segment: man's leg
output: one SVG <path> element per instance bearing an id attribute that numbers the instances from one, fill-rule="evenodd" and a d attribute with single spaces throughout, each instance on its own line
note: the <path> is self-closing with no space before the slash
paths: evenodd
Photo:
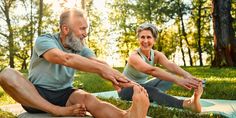
<path id="1" fill-rule="evenodd" d="M 132 106 L 126 111 L 119 109 L 111 104 L 106 102 L 104 102 L 98 99 L 94 96 L 88 93 L 81 90 L 78 90 L 73 93 L 72 94 L 69 98 L 67 102 L 67 106 L 69 106 L 75 104 L 83 104 L 87 107 L 86 108 L 94 117 L 99 118 L 141 118 L 145 118 L 147 113 L 148 108 L 150 103 L 149 102 L 147 94 L 144 88 L 143 88 L 139 86 L 135 86 L 133 87 L 134 93 L 132 99 L 133 99 Z"/>
<path id="2" fill-rule="evenodd" d="M 50 103 L 40 96 L 38 92 L 31 82 L 30 82 L 26 79 L 17 71 L 11 68 L 5 68 L 0 74 L 0 84 L 5 91 L 6 92 L 15 100 L 21 104 L 25 106 L 28 106 L 34 108 L 50 113 L 54 115 L 61 116 L 68 116 L 77 115 L 81 107 L 82 106 L 78 104 L 68 107 L 62 107 L 54 105 Z"/>

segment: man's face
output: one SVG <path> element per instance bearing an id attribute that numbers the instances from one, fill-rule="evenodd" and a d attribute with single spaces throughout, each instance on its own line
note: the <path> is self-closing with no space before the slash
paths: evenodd
<path id="1" fill-rule="evenodd" d="M 70 48 L 76 51 L 81 51 L 83 48 L 85 44 L 84 43 L 85 41 L 84 40 L 87 35 L 87 31 L 86 31 L 88 26 L 87 25 L 86 19 L 84 18 L 75 18 L 71 20 L 71 24 L 69 28 L 70 31 L 69 32 L 66 37 L 65 42 L 66 45 Z"/>
<path id="2" fill-rule="evenodd" d="M 77 51 L 81 51 L 83 49 L 84 45 L 84 40 L 76 36 L 75 33 L 70 30 L 70 31 L 66 37 L 65 42 L 65 43 L 69 48 L 74 50 Z"/>

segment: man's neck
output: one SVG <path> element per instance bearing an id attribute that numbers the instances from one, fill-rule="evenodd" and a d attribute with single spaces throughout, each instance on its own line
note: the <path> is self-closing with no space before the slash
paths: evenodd
<path id="1" fill-rule="evenodd" d="M 66 36 L 64 34 L 60 33 L 59 34 L 59 38 L 61 42 L 61 43 L 66 50 L 68 47 L 65 43 Z"/>

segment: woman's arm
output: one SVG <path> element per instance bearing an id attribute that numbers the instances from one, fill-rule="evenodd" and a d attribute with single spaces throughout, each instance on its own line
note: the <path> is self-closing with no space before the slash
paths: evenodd
<path id="1" fill-rule="evenodd" d="M 188 79 L 182 79 L 179 77 L 160 68 L 152 66 L 148 64 L 144 61 L 141 58 L 137 53 L 135 53 L 131 55 L 128 60 L 128 63 L 132 66 L 137 70 L 144 73 L 151 75 L 155 77 L 157 77 L 163 80 L 169 81 L 177 84 L 178 85 L 190 90 L 192 87 L 195 88 L 197 87 L 197 83 L 193 81 L 191 81 Z"/>
<path id="2" fill-rule="evenodd" d="M 168 60 L 166 56 L 162 53 L 157 51 L 155 51 L 155 62 L 160 64 L 164 66 L 165 68 L 171 72 L 183 77 L 184 78 L 189 79 L 193 79 L 199 81 L 201 81 L 196 78 L 196 77 L 193 76 L 189 73 L 174 63 Z"/>

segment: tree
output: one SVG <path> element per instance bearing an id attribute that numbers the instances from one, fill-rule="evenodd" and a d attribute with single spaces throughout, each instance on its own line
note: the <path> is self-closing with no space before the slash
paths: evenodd
<path id="1" fill-rule="evenodd" d="M 179 21 L 181 25 L 178 26 L 181 27 L 182 30 L 178 30 L 182 32 L 183 39 L 184 39 L 187 45 L 188 52 L 189 58 L 190 67 L 191 66 L 193 66 L 193 63 L 191 53 L 190 46 L 189 42 L 187 38 L 187 34 L 185 30 L 184 20 L 183 19 L 183 15 L 187 13 L 185 13 L 189 8 L 185 5 L 184 5 L 182 1 L 178 0 L 177 3 L 178 7 L 177 5 L 177 9 L 178 11 L 177 12 Z M 180 37 L 180 41 L 181 51 L 183 56 L 184 66 L 186 65 L 185 63 L 184 56 L 184 52 L 182 48 L 182 37 Z"/>
<path id="2" fill-rule="evenodd" d="M 84 11 L 85 10 L 85 6 L 86 6 L 85 0 L 81 0 L 81 7 Z"/>
<path id="3" fill-rule="evenodd" d="M 9 63 L 10 67 L 14 68 L 14 57 L 15 55 L 14 50 L 15 52 L 14 47 L 14 33 L 13 35 L 14 30 L 12 26 L 11 17 L 11 11 L 13 7 L 14 9 L 14 6 L 15 0 L 2 0 L 0 4 L 0 11 L 3 17 L 0 18 L 2 19 L 6 22 L 7 26 L 7 30 L 6 30 L 2 32 L 0 32 L 0 36 L 1 35 L 7 39 L 8 41 L 8 46 L 6 48 L 8 49 L 9 53 L 9 61 L 10 59 Z M 8 32 L 8 34 L 4 33 L 7 32 Z"/>
<path id="4" fill-rule="evenodd" d="M 39 19 L 38 26 L 38 36 L 40 36 L 42 32 L 41 29 L 42 31 L 42 25 L 43 11 L 43 0 L 39 0 L 39 12 L 38 10 L 39 14 L 38 21 Z"/>
<path id="5" fill-rule="evenodd" d="M 130 52 L 132 52 L 136 47 L 137 49 L 137 41 L 135 35 L 135 30 L 137 26 L 136 20 L 134 16 L 133 17 L 134 12 L 132 8 L 135 7 L 127 0 L 114 0 L 113 3 L 109 3 L 109 7 L 111 8 L 111 11 L 109 15 L 109 19 L 111 26 L 112 24 L 112 29 L 109 30 L 115 33 L 112 33 L 118 35 L 116 39 L 117 47 L 119 48 L 118 53 L 119 53 L 122 60 L 125 63 L 128 57 Z"/>
<path id="6" fill-rule="evenodd" d="M 18 5 L 23 9 L 25 10 L 24 15 L 21 15 L 17 16 L 17 19 L 14 19 L 18 22 L 28 21 L 30 22 L 25 22 L 25 24 L 19 24 L 15 26 L 15 28 L 16 32 L 14 33 L 16 42 L 15 43 L 15 49 L 17 50 L 15 53 L 16 58 L 18 63 L 20 63 L 21 64 L 16 64 L 16 67 L 20 67 L 21 69 L 26 70 L 28 66 L 29 61 L 29 57 L 32 56 L 33 50 L 33 41 L 34 35 L 36 31 L 37 17 L 36 19 L 37 12 L 33 13 L 33 6 L 36 6 L 35 1 L 31 0 L 23 0 L 18 3 Z M 31 7 L 28 7 L 29 6 Z"/>
<path id="7" fill-rule="evenodd" d="M 235 34 L 232 24 L 231 8 L 231 0 L 212 0 L 212 7 L 213 11 L 212 15 L 213 19 L 214 37 L 214 44 L 215 56 L 212 65 L 213 67 L 232 66 L 236 66 L 236 43 Z"/>
<path id="8" fill-rule="evenodd" d="M 106 22 L 103 21 L 103 16 L 102 12 L 97 9 L 99 8 L 94 7 L 94 5 L 93 0 L 87 0 L 85 6 L 86 6 L 85 10 L 86 8 L 87 15 L 89 19 L 89 26 L 87 40 L 88 40 L 87 43 L 88 47 L 92 49 L 95 53 L 98 58 L 103 58 L 108 55 L 107 51 L 109 51 L 106 49 L 109 49 L 108 43 L 110 39 L 108 37 L 108 29 L 105 27 L 104 26 Z"/>

